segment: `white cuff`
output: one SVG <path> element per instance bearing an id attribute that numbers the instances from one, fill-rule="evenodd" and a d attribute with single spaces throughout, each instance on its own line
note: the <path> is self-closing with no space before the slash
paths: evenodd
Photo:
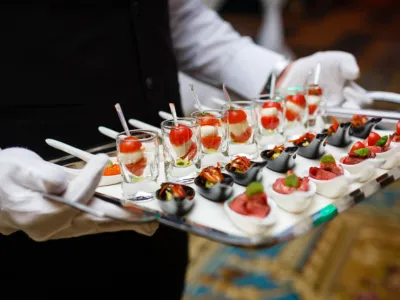
<path id="1" fill-rule="evenodd" d="M 282 72 L 289 62 L 284 56 L 275 52 L 266 49 L 254 44 L 249 44 L 238 52 L 230 63 L 223 68 L 221 75 L 224 83 L 232 90 L 248 99 L 259 95 L 267 82 L 268 78 L 273 71 L 277 76 Z"/>

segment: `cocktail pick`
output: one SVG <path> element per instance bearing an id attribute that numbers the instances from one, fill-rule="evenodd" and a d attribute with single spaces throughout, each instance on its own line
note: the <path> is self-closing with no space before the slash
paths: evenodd
<path id="1" fill-rule="evenodd" d="M 177 128 L 178 124 L 177 117 L 175 106 L 174 103 L 169 103 L 170 108 L 173 118 L 174 124 Z"/>
<path id="2" fill-rule="evenodd" d="M 189 84 L 190 89 L 191 89 L 196 102 L 198 107 L 199 107 L 199 110 L 203 115 L 204 111 L 202 107 L 201 103 L 197 95 L 194 90 L 194 86 L 193 84 Z"/>
<path id="3" fill-rule="evenodd" d="M 317 85 L 318 85 L 320 76 L 321 68 L 321 64 L 318 62 L 316 66 L 316 68 L 314 76 L 314 84 Z"/>
<path id="4" fill-rule="evenodd" d="M 274 95 L 275 86 L 276 82 L 276 78 L 275 74 L 272 74 L 270 88 L 270 95 L 269 95 L 271 100 L 273 99 Z"/>
<path id="5" fill-rule="evenodd" d="M 127 124 L 123 113 L 121 107 L 119 103 L 118 102 L 115 106 L 116 109 L 120 120 L 123 127 L 127 135 L 127 136 L 131 136 L 129 129 Z"/>
<path id="6" fill-rule="evenodd" d="M 232 101 L 228 92 L 226 88 L 225 84 L 223 84 L 223 90 L 226 101 L 232 106 Z"/>

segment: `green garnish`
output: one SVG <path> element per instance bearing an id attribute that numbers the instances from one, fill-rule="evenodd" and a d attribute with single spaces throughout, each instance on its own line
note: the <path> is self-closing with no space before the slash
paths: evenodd
<path id="1" fill-rule="evenodd" d="M 384 146 L 386 144 L 388 137 L 389 136 L 384 136 L 380 138 L 375 144 L 377 146 Z"/>
<path id="2" fill-rule="evenodd" d="M 285 179 L 285 185 L 289 187 L 292 187 L 297 188 L 299 183 L 298 177 L 294 174 L 292 174 L 288 175 Z"/>
<path id="3" fill-rule="evenodd" d="M 363 157 L 367 156 L 369 153 L 369 149 L 367 148 L 363 148 L 355 150 L 354 149 L 354 153 L 355 153 L 360 156 Z"/>
<path id="4" fill-rule="evenodd" d="M 214 183 L 210 181 L 206 181 L 205 186 L 206 188 L 210 188 L 214 186 Z"/>
<path id="5" fill-rule="evenodd" d="M 250 196 L 262 193 L 264 192 L 264 188 L 263 185 L 259 182 L 251 182 L 246 188 L 246 195 L 250 197 Z"/>
<path id="6" fill-rule="evenodd" d="M 321 163 L 335 163 L 335 160 L 332 155 L 328 154 L 329 155 L 324 155 L 321 159 Z"/>

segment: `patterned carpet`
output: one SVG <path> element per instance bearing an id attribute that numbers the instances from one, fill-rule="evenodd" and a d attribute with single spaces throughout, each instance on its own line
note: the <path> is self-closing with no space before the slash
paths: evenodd
<path id="1" fill-rule="evenodd" d="M 266 250 L 250 251 L 225 246 L 192 236 L 190 244 L 191 261 L 187 276 L 187 284 L 184 299 L 264 299 L 281 300 L 302 299 L 345 300 L 349 299 L 366 300 L 386 299 L 391 300 L 400 299 L 400 183 L 395 183 L 382 192 L 369 199 L 325 225 L 298 239 Z M 400 1 L 368 1 L 320 1 L 292 1 L 285 12 L 284 18 L 288 44 L 297 56 L 304 56 L 320 50 L 342 50 L 351 52 L 357 57 L 362 73 L 359 83 L 370 90 L 380 90 L 400 93 L 400 40 L 398 34 L 400 26 Z M 232 23 L 239 32 L 254 37 L 260 23 L 259 15 L 253 12 L 245 13 L 235 13 L 232 9 L 222 13 L 223 17 Z M 399 110 L 398 106 L 382 102 L 378 108 Z M 301 2 L 309 2 L 301 7 Z"/>

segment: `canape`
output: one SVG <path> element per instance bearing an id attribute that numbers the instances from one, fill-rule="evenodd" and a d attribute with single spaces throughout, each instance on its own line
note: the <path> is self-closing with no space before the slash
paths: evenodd
<path id="1" fill-rule="evenodd" d="M 395 143 L 396 146 L 400 146 L 400 120 L 396 123 L 396 127 L 394 132 L 391 136 L 392 140 L 392 143 Z"/>
<path id="2" fill-rule="evenodd" d="M 305 113 L 306 109 L 306 100 L 303 94 L 302 93 L 298 93 L 294 95 L 290 95 L 286 96 L 286 110 L 285 115 L 286 119 L 290 122 L 295 121 L 301 121 Z"/>
<path id="3" fill-rule="evenodd" d="M 289 170 L 294 168 L 295 163 L 296 153 L 298 147 L 284 147 L 284 145 L 280 145 L 275 147 L 272 149 L 268 149 L 261 152 L 260 156 L 267 161 L 267 168 L 273 171 L 281 173 L 285 173 Z"/>
<path id="4" fill-rule="evenodd" d="M 196 143 L 192 140 L 193 133 L 191 129 L 187 126 L 182 124 L 178 124 L 178 127 L 172 128 L 169 135 L 169 139 L 172 147 L 177 157 L 176 163 L 178 167 L 185 167 L 192 164 L 190 163 L 195 157 L 197 153 L 197 147 Z"/>
<path id="5" fill-rule="evenodd" d="M 227 111 L 227 123 L 230 135 L 232 142 L 238 143 L 240 144 L 245 143 L 251 138 L 252 134 L 252 129 L 247 120 L 247 115 L 245 111 L 240 109 L 231 109 Z"/>
<path id="6" fill-rule="evenodd" d="M 363 143 L 359 141 L 354 144 L 350 150 L 349 153 L 343 156 L 339 159 L 340 163 L 349 173 L 353 175 L 360 176 L 359 181 L 364 182 L 368 180 L 373 174 L 376 168 L 381 166 L 386 162 L 382 159 L 376 159 L 376 154 L 366 147 Z"/>
<path id="7" fill-rule="evenodd" d="M 305 158 L 314 159 L 321 157 L 324 153 L 324 147 L 326 146 L 326 142 L 327 134 L 315 134 L 308 132 L 294 140 L 288 140 L 298 147 L 297 153 Z"/>
<path id="8" fill-rule="evenodd" d="M 390 169 L 399 163 L 400 159 L 400 147 L 392 143 L 393 137 L 388 135 L 381 136 L 377 133 L 372 131 L 367 138 L 363 143 L 368 149 L 376 154 L 376 158 L 385 160 L 384 164 L 379 167 L 385 169 Z"/>
<path id="9" fill-rule="evenodd" d="M 222 173 L 220 167 L 209 166 L 203 169 L 200 173 L 195 179 L 194 182 L 198 189 L 200 194 L 204 197 L 212 201 L 217 202 L 222 202 L 226 200 L 232 196 L 233 191 L 233 187 L 234 180 L 230 175 Z"/>
<path id="10" fill-rule="evenodd" d="M 284 210 L 291 213 L 300 213 L 304 211 L 312 204 L 313 198 L 316 193 L 316 187 L 315 183 L 311 182 L 308 177 L 301 177 L 297 176 L 294 172 L 290 170 L 286 174 L 285 178 L 279 178 L 271 185 L 269 187 L 268 193 L 276 203 L 280 207 Z"/>
<path id="11" fill-rule="evenodd" d="M 229 200 L 224 203 L 224 208 L 233 224 L 234 224 L 241 230 L 249 234 L 254 235 L 261 234 L 267 230 L 271 226 L 275 224 L 276 220 L 276 208 L 273 201 L 269 201 L 262 185 L 260 182 L 251 182 L 246 188 L 245 192 Z"/>
<path id="12" fill-rule="evenodd" d="M 382 118 L 374 118 L 368 119 L 366 116 L 362 115 L 354 115 L 350 121 L 352 125 L 351 124 L 350 134 L 353 136 L 364 139 L 367 138 L 370 133 L 376 125 L 380 122 L 381 122 Z"/>
<path id="13" fill-rule="evenodd" d="M 349 145 L 352 141 L 350 134 L 351 122 L 339 123 L 336 118 L 332 117 L 333 123 L 328 129 L 323 132 L 324 133 L 328 134 L 328 136 L 326 140 L 328 144 L 337 147 L 345 147 Z"/>
<path id="14" fill-rule="evenodd" d="M 260 121 L 263 131 L 263 133 L 268 135 L 268 133 L 278 128 L 280 123 L 280 119 L 279 117 L 283 110 L 282 105 L 278 102 L 270 101 L 266 101 L 263 105 L 260 112 Z"/>
<path id="15" fill-rule="evenodd" d="M 349 185 L 360 178 L 357 176 L 351 176 L 349 172 L 344 169 L 342 165 L 336 163 L 335 159 L 332 155 L 328 154 L 322 157 L 320 161 L 320 167 L 310 167 L 308 172 L 308 176 L 311 181 L 315 183 L 317 189 L 317 193 L 328 198 L 337 198 L 345 194 L 348 190 Z"/>
<path id="16" fill-rule="evenodd" d="M 160 189 L 156 191 L 156 197 L 160 206 L 164 212 L 178 216 L 182 216 L 187 214 L 192 208 L 194 204 L 195 193 L 194 189 L 188 186 L 170 182 L 166 182 L 162 184 Z"/>
<path id="17" fill-rule="evenodd" d="M 118 158 L 121 163 L 133 174 L 138 177 L 142 176 L 146 167 L 147 163 L 147 159 L 144 152 L 144 148 L 142 147 L 142 143 L 135 137 L 131 136 L 127 136 L 121 141 L 119 145 L 119 153 Z"/>
<path id="18" fill-rule="evenodd" d="M 204 149 L 208 152 L 214 152 L 218 150 L 221 144 L 222 139 L 220 135 L 218 130 L 221 126 L 219 119 L 211 113 L 205 113 L 199 117 L 200 121 L 201 143 Z"/>
<path id="19" fill-rule="evenodd" d="M 260 162 L 255 162 L 244 156 L 238 156 L 225 166 L 225 170 L 231 175 L 236 183 L 240 185 L 246 186 L 253 181 L 257 181 L 261 180 L 261 172 L 263 168 L 267 165 L 268 161 Z"/>
<path id="20" fill-rule="evenodd" d="M 316 84 L 311 84 L 308 88 L 307 96 L 307 100 L 308 108 L 309 115 L 314 115 L 319 106 L 322 101 L 322 91 L 321 87 Z"/>

